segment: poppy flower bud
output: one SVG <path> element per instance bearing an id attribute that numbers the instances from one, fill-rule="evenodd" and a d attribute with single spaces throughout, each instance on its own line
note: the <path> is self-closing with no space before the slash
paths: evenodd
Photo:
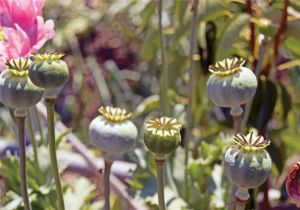
<path id="1" fill-rule="evenodd" d="M 162 118 L 158 118 L 151 120 L 147 121 L 145 124 L 145 128 L 144 141 L 147 148 L 152 152 L 156 154 L 167 154 L 175 150 L 180 143 L 181 141 L 180 130 L 182 126 L 183 125 L 176 120 L 177 119 L 165 117 L 160 117 Z"/>
<path id="2" fill-rule="evenodd" d="M 111 107 L 107 106 L 108 107 L 100 107 L 99 111 L 101 115 L 92 120 L 89 126 L 89 136 L 95 146 L 99 147 L 104 153 L 105 159 L 113 160 L 119 156 L 131 150 L 135 144 L 138 134 L 136 126 L 129 120 L 131 113 L 129 113 L 124 109 Z"/>
<path id="3" fill-rule="evenodd" d="M 43 89 L 34 85 L 28 76 L 28 70 L 30 63 L 30 59 L 17 58 L 19 59 L 13 59 L 9 61 L 6 65 L 8 69 L 1 73 L 0 78 L 0 97 L 2 102 L 7 106 L 11 108 L 21 109 L 25 109 L 32 106 L 36 105 L 40 101 L 44 91 Z"/>

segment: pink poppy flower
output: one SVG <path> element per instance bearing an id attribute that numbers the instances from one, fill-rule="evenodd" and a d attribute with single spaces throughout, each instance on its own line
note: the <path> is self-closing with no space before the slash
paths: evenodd
<path id="1" fill-rule="evenodd" d="M 289 172 L 287 177 L 286 180 L 286 190 L 288 194 L 292 201 L 293 202 L 298 206 L 296 207 L 300 207 L 300 194 L 299 189 L 300 191 L 299 185 L 300 185 L 299 181 L 300 177 L 300 162 L 298 162 L 294 165 L 293 165 Z"/>
<path id="2" fill-rule="evenodd" d="M 44 45 L 47 40 L 51 39 L 54 35 L 54 24 L 52 20 L 43 21 L 42 13 L 42 9 L 46 0 L 0 0 L 0 30 L 3 34 L 3 39 L 0 38 L 0 68 L 2 63 L 13 58 L 22 57 L 27 57 L 36 52 Z"/>

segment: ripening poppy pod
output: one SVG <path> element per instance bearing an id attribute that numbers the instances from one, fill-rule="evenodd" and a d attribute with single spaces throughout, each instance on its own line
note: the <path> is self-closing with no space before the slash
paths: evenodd
<path id="1" fill-rule="evenodd" d="M 271 172 L 272 162 L 269 153 L 264 149 L 270 144 L 270 140 L 265 139 L 261 136 L 256 135 L 253 131 L 246 136 L 239 133 L 234 136 L 234 145 L 228 148 L 225 154 L 224 163 L 225 171 L 230 181 L 239 187 L 239 191 L 245 191 L 259 186 L 265 182 Z"/>
<path id="2" fill-rule="evenodd" d="M 207 84 L 207 92 L 209 97 L 215 105 L 222 107 L 226 107 L 231 108 L 232 115 L 239 115 L 241 111 L 240 105 L 241 105 L 249 101 L 255 94 L 258 83 L 255 75 L 252 70 L 246 67 L 243 67 L 245 60 L 237 58 L 231 59 L 225 59 L 219 62 L 214 65 L 209 66 L 209 70 L 213 73 L 209 78 Z"/>
<path id="3" fill-rule="evenodd" d="M 38 103 L 41 99 L 43 95 L 44 90 L 42 88 L 38 87 L 34 84 L 32 82 L 28 76 L 28 70 L 30 63 L 30 59 L 17 58 L 19 59 L 13 59 L 6 63 L 8 69 L 1 73 L 0 78 L 0 97 L 2 102 L 7 106 L 11 108 L 21 109 L 25 109 L 29 107 L 33 106 Z"/>
<path id="4" fill-rule="evenodd" d="M 182 126 L 182 124 L 175 119 L 174 118 L 164 117 L 160 117 L 162 118 L 158 118 L 151 120 L 150 120 L 145 123 L 145 128 L 144 141 L 147 148 L 152 152 L 156 154 L 160 154 L 164 155 L 170 153 L 175 150 L 178 146 L 180 144 L 181 140 L 180 130 Z"/>
<path id="5" fill-rule="evenodd" d="M 33 83 L 38 86 L 43 88 L 46 90 L 45 97 L 49 94 L 49 97 L 54 98 L 56 97 L 56 94 L 68 78 L 69 72 L 67 64 L 61 59 L 65 54 L 59 53 L 47 53 L 45 54 L 38 54 L 33 56 L 34 60 L 29 68 L 29 76 Z"/>
<path id="6" fill-rule="evenodd" d="M 286 180 L 286 190 L 288 194 L 291 199 L 297 206 L 298 207 L 300 207 L 300 185 L 299 181 L 300 177 L 300 162 L 297 162 L 297 163 L 293 165 L 288 174 Z"/>
<path id="7" fill-rule="evenodd" d="M 100 107 L 99 112 L 101 115 L 92 120 L 89 126 L 89 136 L 95 146 L 99 147 L 104 153 L 105 159 L 112 160 L 125 153 L 131 150 L 135 145 L 138 134 L 136 126 L 129 120 L 131 113 L 129 113 L 124 109 L 107 106 L 108 107 Z"/>

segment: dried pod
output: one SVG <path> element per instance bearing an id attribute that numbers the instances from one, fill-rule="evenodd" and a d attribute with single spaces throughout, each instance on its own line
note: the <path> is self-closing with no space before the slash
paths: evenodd
<path id="1" fill-rule="evenodd" d="M 28 76 L 28 68 L 30 64 L 30 60 L 26 59 L 19 58 L 17 59 L 13 59 L 6 63 L 8 69 L 1 73 L 0 78 L 0 97 L 2 102 L 7 106 L 11 108 L 24 109 L 35 105 L 40 101 L 44 91 L 43 89 L 34 85 Z"/>
<path id="2" fill-rule="evenodd" d="M 234 58 L 232 59 L 225 59 L 209 67 L 209 69 L 213 74 L 209 78 L 207 84 L 207 92 L 209 97 L 215 105 L 222 107 L 236 108 L 243 104 L 247 102 L 254 96 L 258 83 L 255 75 L 251 69 L 241 66 L 246 62 L 242 59 Z"/>
<path id="3" fill-rule="evenodd" d="M 160 117 L 162 118 L 158 118 L 151 120 L 147 121 L 145 124 L 145 128 L 144 141 L 147 148 L 152 152 L 156 154 L 167 154 L 175 150 L 178 145 L 179 145 L 181 141 L 180 130 L 182 126 L 183 125 L 176 120 L 177 119 L 165 117 Z"/>
<path id="4" fill-rule="evenodd" d="M 109 107 L 100 107 L 99 111 L 101 115 L 92 120 L 89 126 L 89 136 L 95 146 L 99 147 L 103 151 L 106 158 L 107 159 L 113 160 L 119 156 L 127 152 L 134 147 L 138 134 L 136 126 L 129 120 L 131 113 L 128 113 L 125 109 Z"/>
<path id="5" fill-rule="evenodd" d="M 34 57 L 34 61 L 32 63 L 29 68 L 29 76 L 33 83 L 36 85 L 45 89 L 53 89 L 61 87 L 65 82 L 66 81 L 69 74 L 69 72 L 67 64 L 62 60 L 61 59 L 64 54 L 58 53 L 48 53 L 44 54 L 39 54 L 32 56 Z"/>
<path id="6" fill-rule="evenodd" d="M 261 136 L 256 135 L 256 134 L 252 132 L 245 136 L 239 133 L 234 136 L 234 140 L 235 144 L 227 149 L 225 154 L 224 163 L 225 171 L 230 181 L 239 187 L 249 189 L 254 188 L 259 186 L 266 181 L 271 172 L 272 162 L 269 154 L 265 149 L 270 143 L 270 141 L 265 139 Z"/>

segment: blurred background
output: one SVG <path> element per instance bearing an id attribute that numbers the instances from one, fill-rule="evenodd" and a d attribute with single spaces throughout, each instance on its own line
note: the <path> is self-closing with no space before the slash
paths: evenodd
<path id="1" fill-rule="evenodd" d="M 299 129 L 300 107 L 299 95 L 300 35 L 300 0 L 200 0 L 198 9 L 199 13 L 196 53 L 192 56 L 195 63 L 195 73 L 192 103 L 188 100 L 188 76 L 192 7 L 192 0 L 163 0 L 163 33 L 165 40 L 168 66 L 169 88 L 161 90 L 167 94 L 171 115 L 184 122 L 187 115 L 186 111 L 188 106 L 192 106 L 193 118 L 191 127 L 184 127 L 182 134 L 190 139 L 188 148 L 183 148 L 185 137 L 181 147 L 171 155 L 167 166 L 166 197 L 169 210 L 185 209 L 204 210 L 224 209 L 229 196 L 229 183 L 222 170 L 222 160 L 225 148 L 230 143 L 232 132 L 232 121 L 228 109 L 216 107 L 210 102 L 206 94 L 206 82 L 209 75 L 208 66 L 224 58 L 235 56 L 245 58 L 247 66 L 255 72 L 259 80 L 259 86 L 253 101 L 244 107 L 245 113 L 241 129 L 246 132 L 251 128 L 257 129 L 259 133 L 272 140 L 269 151 L 274 163 L 271 177 L 261 188 L 251 191 L 252 199 L 247 209 L 297 209 L 294 205 L 290 204 L 284 187 L 285 177 L 290 166 L 300 159 Z M 153 156 L 147 152 L 143 144 L 143 122 L 147 119 L 161 115 L 160 94 L 162 66 L 157 7 L 159 1 L 153 0 L 48 0 L 44 9 L 44 19 L 54 19 L 56 35 L 41 51 L 61 51 L 66 54 L 64 58 L 70 69 L 70 77 L 59 97 L 56 105 L 57 121 L 61 121 L 71 129 L 59 136 L 63 139 L 72 131 L 93 153 L 101 158 L 101 152 L 92 146 L 87 134 L 89 123 L 98 113 L 99 105 L 111 105 L 125 108 L 133 112 L 133 119 L 140 132 L 139 143 L 133 152 L 124 156 L 121 160 L 134 164 L 134 170 L 122 178 L 131 197 L 142 202 L 150 209 L 158 209 L 156 204 L 155 169 Z M 65 191 L 67 200 L 82 200 L 67 210 L 85 209 L 100 209 L 102 195 L 95 190 L 98 182 L 93 175 L 83 175 L 77 172 L 65 172 Z M 10 204 L 19 197 L 14 181 L 15 176 L 11 176 L 10 168 L 17 167 L 16 160 L 7 157 L 2 160 L 3 176 L 10 177 L 2 191 L 6 193 L 2 202 L 6 210 L 23 208 Z M 7 108 L 1 107 L 0 113 L 1 119 L 0 133 L 3 139 L 2 154 L 15 151 L 14 123 Z M 31 187 L 36 190 L 36 209 L 42 209 L 53 201 L 47 198 L 53 191 L 51 183 L 46 186 L 47 180 L 39 180 L 47 190 L 34 188 L 34 182 L 30 182 Z M 113 198 L 113 210 L 128 209 L 117 193 Z M 36 132 L 39 140 L 41 160 L 45 159 L 45 147 L 41 138 L 46 132 Z M 63 140 L 58 150 L 71 152 L 70 146 Z M 188 165 L 185 171 L 185 150 L 189 150 Z M 185 172 L 188 174 L 189 192 L 186 195 L 186 185 Z M 186 130 L 190 131 L 191 135 L 185 135 Z"/>

